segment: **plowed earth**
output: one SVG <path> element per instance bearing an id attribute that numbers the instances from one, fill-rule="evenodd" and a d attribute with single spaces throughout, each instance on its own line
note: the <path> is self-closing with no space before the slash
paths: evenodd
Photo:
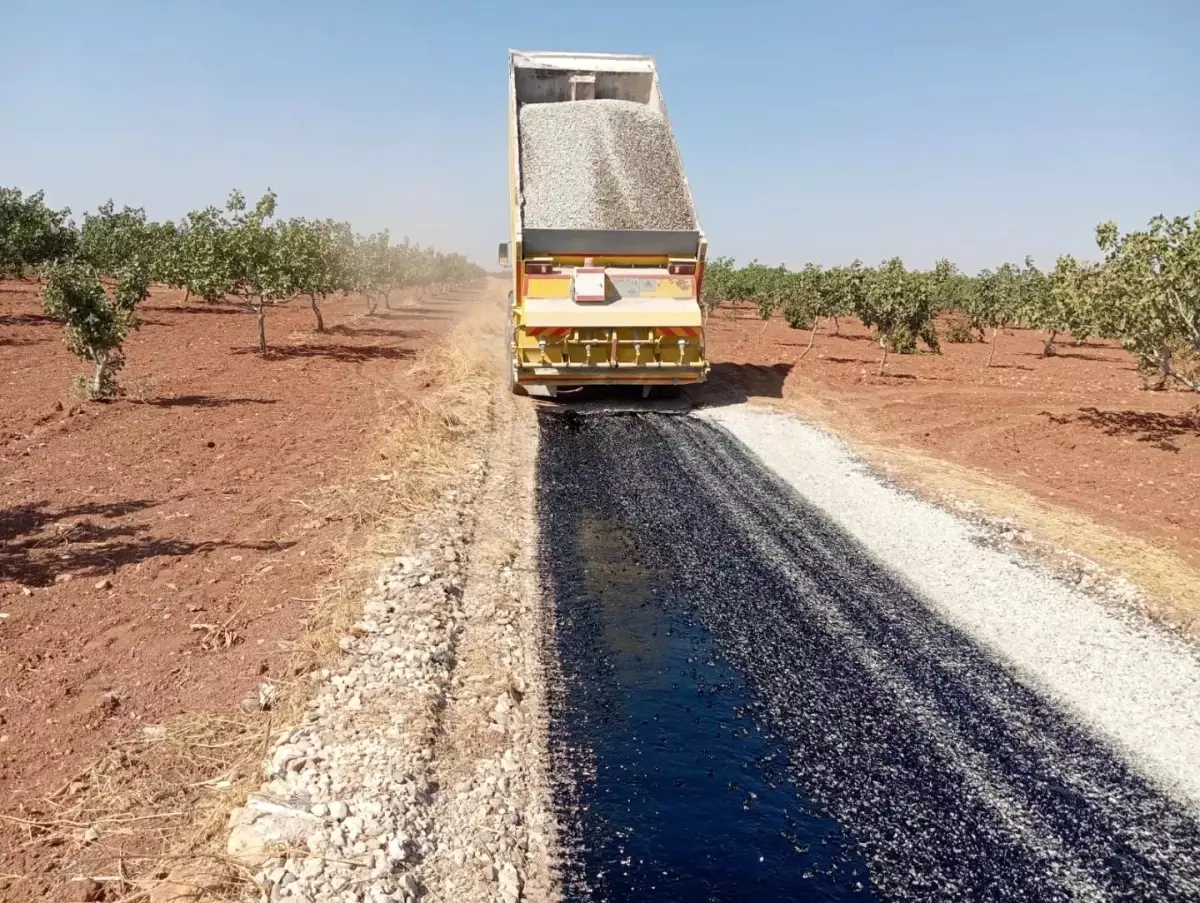
<path id="1" fill-rule="evenodd" d="M 821 333 L 802 361 L 810 332 L 790 329 L 781 319 L 764 324 L 751 308 L 720 310 L 709 319 L 707 341 L 714 368 L 711 392 L 782 400 L 786 406 L 817 415 L 835 428 L 883 445 L 908 447 L 938 459 L 983 470 L 1050 503 L 1079 511 L 1096 521 L 1176 554 L 1192 567 L 1200 566 L 1200 396 L 1185 391 L 1146 391 L 1131 356 L 1110 342 L 1059 343 L 1057 356 L 1042 359 L 1042 334 L 1019 329 L 1001 333 L 993 366 L 987 367 L 987 344 L 942 342 L 942 354 L 890 355 L 885 376 L 878 376 L 879 346 L 858 321 L 842 319 L 838 337 Z"/>
<path id="2" fill-rule="evenodd" d="M 341 483 L 371 479 L 377 428 L 390 410 L 424 387 L 407 376 L 409 358 L 450 326 L 473 294 L 448 295 L 367 316 L 364 303 L 353 298 L 324 304 L 327 333 L 316 333 L 306 305 L 270 311 L 267 325 L 270 354 L 257 354 L 253 317 L 238 310 L 185 301 L 179 292 L 156 291 L 142 308 L 143 326 L 127 341 L 126 397 L 110 403 L 81 403 L 71 392 L 72 375 L 85 369 L 63 346 L 61 326 L 42 315 L 34 285 L 10 282 L 0 284 L 0 795 L 5 813 L 18 813 L 67 780 L 111 742 L 179 712 L 232 709 L 266 677 L 281 677 L 287 641 L 299 631 L 316 586 L 330 573 L 335 549 L 356 536 L 352 512 L 331 515 L 320 495 Z M 5 877 L 43 869 L 10 822 L 0 826 L 0 899 Z"/>

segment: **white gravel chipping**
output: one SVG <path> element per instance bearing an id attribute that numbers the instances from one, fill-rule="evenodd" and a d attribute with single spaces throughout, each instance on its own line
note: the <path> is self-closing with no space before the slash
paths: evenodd
<path id="1" fill-rule="evenodd" d="M 488 431 L 471 441 L 477 459 L 414 525 L 408 552 L 387 562 L 363 602 L 362 616 L 339 642 L 343 655 L 335 666 L 311 674 L 315 691 L 300 722 L 277 735 L 263 762 L 268 780 L 231 815 L 227 853 L 254 871 L 260 902 L 411 903 L 419 899 L 474 903 L 554 900 L 551 849 L 555 832 L 543 762 L 542 690 L 536 661 L 540 596 L 529 551 L 534 548 L 532 486 L 536 444 L 529 441 L 533 415 L 498 384 Z"/>
<path id="2" fill-rule="evenodd" d="M 1200 661 L 1194 648 L 1166 630 L 1056 578 L 1048 569 L 1012 553 L 988 547 L 985 529 L 885 482 L 837 439 L 792 416 L 738 405 L 701 411 L 696 416 L 722 425 L 800 494 L 871 551 L 880 562 L 909 583 L 939 615 L 977 641 L 1109 741 L 1132 764 L 1181 801 L 1200 811 Z"/>
<path id="3" fill-rule="evenodd" d="M 605 100 L 525 104 L 519 113 L 524 225 L 531 228 L 630 230 L 694 230 L 695 218 L 668 121 L 663 115 L 638 102 Z"/>

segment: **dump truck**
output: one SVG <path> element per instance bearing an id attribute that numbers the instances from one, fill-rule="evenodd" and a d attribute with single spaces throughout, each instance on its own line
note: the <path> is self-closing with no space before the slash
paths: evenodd
<path id="1" fill-rule="evenodd" d="M 510 384 L 515 394 L 551 395 L 589 385 L 639 385 L 644 395 L 677 393 L 680 386 L 702 382 L 708 374 L 700 296 L 707 247 L 661 91 L 654 57 L 587 53 L 509 51 L 509 96 L 510 236 L 499 248 L 500 263 L 513 269 L 508 336 L 511 359 Z"/>

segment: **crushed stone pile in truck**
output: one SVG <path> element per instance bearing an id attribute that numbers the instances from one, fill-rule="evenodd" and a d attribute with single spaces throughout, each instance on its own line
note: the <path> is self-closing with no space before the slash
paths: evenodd
<path id="1" fill-rule="evenodd" d="M 529 227 L 568 229 L 619 229 L 688 230 L 696 227 L 687 185 L 675 151 L 669 122 L 658 112 L 641 103 L 602 99 L 560 103 L 527 104 L 520 109 L 520 124 L 525 224 Z"/>
<path id="2" fill-rule="evenodd" d="M 509 167 L 510 241 L 500 244 L 500 261 L 514 270 L 507 335 L 512 392 L 555 395 L 589 385 L 623 385 L 670 394 L 708 378 L 703 315 L 699 302 L 707 249 L 659 83 L 657 67 L 652 57 L 606 54 L 511 51 L 509 63 Z"/>

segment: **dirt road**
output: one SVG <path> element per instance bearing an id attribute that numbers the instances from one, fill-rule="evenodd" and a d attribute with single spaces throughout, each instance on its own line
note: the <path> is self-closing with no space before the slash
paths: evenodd
<path id="1" fill-rule="evenodd" d="M 1193 648 L 997 546 L 984 530 L 881 482 L 829 437 L 792 418 L 735 407 L 693 416 L 542 416 L 539 470 L 543 576 L 557 612 L 546 652 L 559 669 L 551 696 L 552 757 L 565 850 L 564 878 L 568 900 L 683 899 L 1194 900 L 1200 892 L 1200 782 L 1193 750 L 1200 748 L 1200 668 Z"/>

